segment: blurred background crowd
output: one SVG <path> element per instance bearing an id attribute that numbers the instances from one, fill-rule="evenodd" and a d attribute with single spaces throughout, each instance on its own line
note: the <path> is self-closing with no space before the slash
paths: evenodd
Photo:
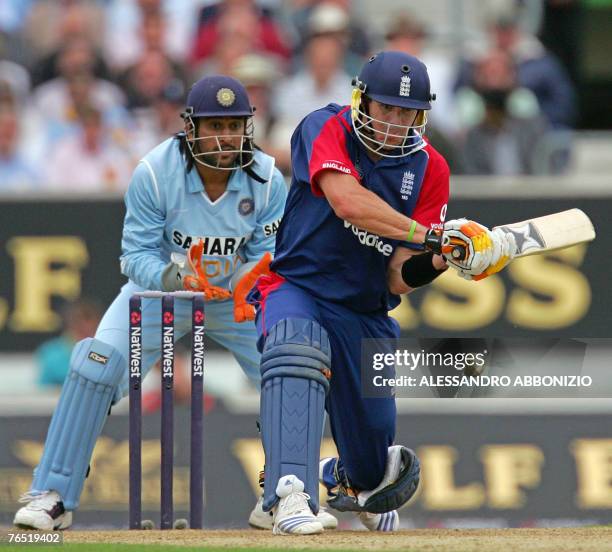
<path id="1" fill-rule="evenodd" d="M 0 192 L 42 190 L 91 192 L 125 190 L 136 162 L 151 148 L 182 128 L 181 112 L 189 86 L 204 74 L 221 73 L 235 76 L 247 85 L 255 111 L 256 143 L 274 156 L 284 173 L 290 173 L 289 139 L 296 124 L 309 112 L 330 102 L 349 104 L 352 78 L 369 55 L 383 48 L 401 50 L 423 58 L 429 69 L 433 90 L 437 95 L 427 131 L 429 139 L 447 158 L 454 174 L 508 175 L 561 174 L 576 170 L 575 145 L 580 139 L 580 130 L 612 127 L 609 107 L 596 111 L 582 108 L 596 101 L 608 106 L 611 75 L 605 87 L 587 93 L 586 21 L 589 10 L 600 10 L 609 23 L 612 0 L 432 0 L 427 2 L 395 0 L 4 0 L 0 1 Z M 605 45 L 597 44 L 596 51 L 605 59 Z M 612 36 L 610 24 L 601 36 Z"/>

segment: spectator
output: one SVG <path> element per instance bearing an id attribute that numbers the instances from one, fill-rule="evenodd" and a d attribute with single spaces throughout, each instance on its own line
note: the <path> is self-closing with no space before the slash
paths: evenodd
<path id="1" fill-rule="evenodd" d="M 30 93 L 31 83 L 30 76 L 27 69 L 16 63 L 6 60 L 0 60 L 0 84 L 3 88 L 3 94 L 8 94 L 12 99 L 24 101 Z"/>
<path id="2" fill-rule="evenodd" d="M 521 30 L 514 18 L 503 18 L 494 22 L 490 29 L 492 42 L 495 48 L 510 53 L 517 68 L 517 79 L 520 86 L 529 89 L 535 94 L 543 114 L 553 129 L 568 129 L 574 125 L 576 118 L 576 105 L 574 88 L 565 70 L 554 56 L 547 51 L 536 37 Z M 469 85 L 473 77 L 474 63 L 467 59 L 462 65 L 456 86 Z"/>
<path id="3" fill-rule="evenodd" d="M 36 350 L 35 354 L 39 372 L 38 377 L 39 386 L 51 387 L 50 386 L 58 387 L 62 385 L 69 369 L 71 353 L 75 343 L 87 337 L 93 336 L 101 317 L 101 309 L 95 302 L 85 299 L 81 299 L 66 306 L 63 313 L 63 330 L 60 336 L 46 341 Z"/>
<path id="4" fill-rule="evenodd" d="M 32 8 L 33 0 L 3 0 L 0 3 L 0 57 L 7 58 L 20 63 L 27 64 L 27 46 L 22 35 L 22 30 L 29 12 Z"/>
<path id="5" fill-rule="evenodd" d="M 146 50 L 153 49 L 161 51 L 174 62 L 183 64 L 187 59 L 195 30 L 197 15 L 196 11 L 198 3 L 191 0 L 109 0 L 106 12 L 106 25 L 104 41 L 105 56 L 115 71 L 122 72 L 135 63 Z"/>
<path id="6" fill-rule="evenodd" d="M 58 56 L 60 57 L 65 45 L 74 41 L 84 41 L 88 43 L 87 48 L 92 58 L 92 69 L 95 75 L 100 78 L 109 79 L 108 69 L 100 52 L 103 28 L 100 24 L 103 13 L 101 8 L 94 1 L 80 0 L 40 0 L 33 5 L 24 33 L 27 43 L 31 49 L 32 63 L 31 69 L 32 73 L 33 86 L 37 86 L 59 76 Z"/>
<path id="7" fill-rule="evenodd" d="M 237 32 L 223 34 L 220 38 L 219 43 L 215 46 L 214 55 L 198 66 L 198 73 L 204 75 L 227 74 L 231 71 L 232 66 L 237 63 L 239 59 L 251 53 L 256 52 L 253 37 L 247 33 Z"/>
<path id="8" fill-rule="evenodd" d="M 192 63 L 198 67 L 215 55 L 217 45 L 230 37 L 243 41 L 248 40 L 250 44 L 249 51 L 266 54 L 278 57 L 279 61 L 287 63 L 291 56 L 291 51 L 280 27 L 268 12 L 258 7 L 254 0 L 222 0 L 216 4 L 202 8 L 191 56 Z"/>
<path id="9" fill-rule="evenodd" d="M 130 148 L 135 159 L 139 159 L 148 151 L 167 138 L 183 130 L 183 124 L 179 115 L 184 108 L 186 93 L 182 81 L 174 79 L 167 84 L 156 99 L 152 103 L 149 109 L 144 109 L 137 112 L 134 120 L 135 124 L 129 140 Z"/>
<path id="10" fill-rule="evenodd" d="M 346 33 L 347 51 L 347 66 L 345 67 L 349 74 L 357 74 L 361 66 L 363 58 L 367 56 L 371 50 L 370 40 L 362 24 L 351 17 L 351 13 L 356 11 L 353 7 L 353 0 L 292 0 L 290 19 L 299 36 L 297 54 L 300 56 L 310 33 L 309 28 L 314 18 L 326 19 L 329 26 L 335 26 L 341 31 Z"/>
<path id="11" fill-rule="evenodd" d="M 480 113 L 480 120 L 468 131 L 464 144 L 463 155 L 467 172 L 471 174 L 488 174 L 504 175 L 533 174 L 538 166 L 537 151 L 546 131 L 545 120 L 539 115 L 537 100 L 530 92 L 519 87 L 517 81 L 516 69 L 510 57 L 506 52 L 494 51 L 479 60 L 474 67 L 474 86 L 472 90 L 459 90 L 459 105 L 466 106 L 468 97 L 476 105 L 470 111 Z"/>
<path id="12" fill-rule="evenodd" d="M 308 113 L 327 104 L 341 102 L 350 92 L 351 77 L 343 71 L 343 65 L 345 53 L 345 43 L 336 32 L 328 32 L 327 27 L 317 27 L 318 21 L 313 20 L 310 30 L 310 34 L 304 53 L 304 68 L 293 76 L 280 82 L 274 103 L 278 114 L 278 126 L 275 132 L 275 139 L 277 143 L 285 143 L 288 150 L 291 135 L 296 126 Z"/>
<path id="13" fill-rule="evenodd" d="M 34 165 L 25 158 L 20 147 L 20 120 L 7 87 L 0 84 L 0 193 L 31 189 L 37 187 L 40 182 L 39 174 Z"/>
<path id="14" fill-rule="evenodd" d="M 84 104 L 90 104 L 103 113 L 106 124 L 118 129 L 126 124 L 124 107 L 125 99 L 122 91 L 111 82 L 96 78 L 93 72 L 94 58 L 89 41 L 76 39 L 65 45 L 58 59 L 60 76 L 38 87 L 34 92 L 33 101 L 34 107 L 43 119 L 43 134 L 48 141 L 52 142 L 74 131 L 77 127 L 78 114 Z"/>
<path id="15" fill-rule="evenodd" d="M 454 136 L 458 131 L 453 87 L 456 70 L 455 64 L 450 56 L 434 54 L 428 47 L 430 34 L 423 24 L 415 15 L 405 12 L 401 12 L 393 15 L 389 21 L 385 38 L 385 49 L 404 52 L 417 57 L 423 61 L 427 67 L 430 78 L 432 91 L 436 94 L 435 107 L 428 116 L 429 124 L 450 138 Z"/>
<path id="16" fill-rule="evenodd" d="M 520 85 L 530 90 L 536 95 L 542 111 L 553 128 L 568 128 L 574 125 L 576 117 L 575 107 L 576 103 L 574 89 L 566 71 L 555 57 L 547 51 L 536 37 L 521 31 L 514 19 L 506 19 L 497 21 L 493 28 L 494 40 L 496 47 L 503 51 L 510 52 L 518 69 L 518 81 Z"/>
<path id="17" fill-rule="evenodd" d="M 0 9 L 0 32 L 4 32 L 10 34 L 20 32 L 24 24 L 28 14 L 33 4 L 33 0 L 3 0 Z"/>
<path id="18" fill-rule="evenodd" d="M 254 117 L 254 142 L 267 153 L 275 158 L 277 167 L 285 174 L 290 173 L 290 157 L 287 142 L 278 143 L 275 139 L 275 130 L 277 119 L 272 99 L 273 90 L 280 76 L 279 70 L 271 59 L 257 54 L 249 54 L 238 59 L 230 69 L 230 74 L 242 82 L 246 89 L 252 104 L 256 109 Z"/>
<path id="19" fill-rule="evenodd" d="M 183 80 L 183 75 L 180 70 L 175 70 L 171 62 L 161 51 L 147 50 L 142 55 L 138 61 L 127 71 L 122 80 L 124 84 L 123 88 L 127 95 L 127 107 L 131 110 L 142 108 L 149 108 L 161 95 L 163 91 L 169 83 L 175 80 Z"/>
<path id="20" fill-rule="evenodd" d="M 58 191 L 100 192 L 126 189 L 135 163 L 113 140 L 108 128 L 103 123 L 101 112 L 92 106 L 83 106 L 79 114 L 79 132 L 75 135 L 70 135 L 59 141 L 52 151 L 47 167 L 48 175 L 48 184 L 51 189 Z"/>

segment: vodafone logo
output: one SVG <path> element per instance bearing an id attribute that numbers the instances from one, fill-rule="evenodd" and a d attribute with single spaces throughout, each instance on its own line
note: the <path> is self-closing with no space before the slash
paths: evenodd
<path id="1" fill-rule="evenodd" d="M 393 250 L 392 246 L 382 241 L 380 237 L 376 235 L 360 229 L 354 225 L 344 220 L 344 228 L 350 229 L 362 245 L 369 247 L 374 247 L 377 251 L 385 256 L 390 256 Z"/>
<path id="2" fill-rule="evenodd" d="M 440 221 L 443 223 L 445 221 L 447 212 L 447 204 L 444 204 L 441 209 L 440 216 Z"/>

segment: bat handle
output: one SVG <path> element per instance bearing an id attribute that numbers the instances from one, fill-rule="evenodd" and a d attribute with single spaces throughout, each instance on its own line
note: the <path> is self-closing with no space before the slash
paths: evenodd
<path id="1" fill-rule="evenodd" d="M 454 260 L 459 261 L 464 261 L 467 257 L 467 250 L 466 246 L 458 245 L 453 246 L 453 247 L 451 255 Z"/>

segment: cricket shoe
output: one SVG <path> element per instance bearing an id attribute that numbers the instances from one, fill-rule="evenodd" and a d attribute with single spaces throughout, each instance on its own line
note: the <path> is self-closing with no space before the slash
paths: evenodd
<path id="1" fill-rule="evenodd" d="M 66 511 L 60 495 L 55 491 L 45 491 L 41 492 L 29 492 L 24 494 L 19 500 L 20 503 L 27 503 L 27 505 L 19 509 L 16 514 L 13 523 L 17 527 L 25 529 L 44 530 L 50 531 L 55 530 L 63 530 L 69 528 L 72 524 L 72 512 Z"/>
<path id="2" fill-rule="evenodd" d="M 263 509 L 263 496 L 260 496 L 256 504 L 249 517 L 248 523 L 252 528 L 266 530 L 273 529 L 274 521 L 274 516 L 273 511 L 265 512 Z M 324 529 L 336 529 L 338 524 L 337 518 L 327 511 L 324 507 L 320 507 L 316 519 L 320 522 Z"/>
<path id="3" fill-rule="evenodd" d="M 322 524 L 312 512 L 308 503 L 310 496 L 304 492 L 304 483 L 294 475 L 288 475 L 282 477 L 279 481 L 276 488 L 276 493 L 280 500 L 276 507 L 274 517 L 273 534 L 278 535 L 305 535 L 322 533 L 324 529 Z"/>
<path id="4" fill-rule="evenodd" d="M 391 532 L 396 531 L 399 527 L 399 516 L 397 510 L 393 510 L 382 514 L 378 514 L 363 512 L 356 514 L 361 523 L 370 531 L 385 532 Z M 341 479 L 346 476 L 341 471 L 336 458 L 324 458 L 320 460 L 319 469 L 319 476 L 320 482 L 328 489 L 328 493 L 333 493 L 334 489 L 342 484 Z"/>
<path id="5" fill-rule="evenodd" d="M 399 526 L 399 516 L 397 510 L 393 510 L 382 514 L 377 514 L 366 512 L 362 512 L 357 515 L 362 524 L 370 531 L 385 532 L 392 532 L 398 530 Z"/>

